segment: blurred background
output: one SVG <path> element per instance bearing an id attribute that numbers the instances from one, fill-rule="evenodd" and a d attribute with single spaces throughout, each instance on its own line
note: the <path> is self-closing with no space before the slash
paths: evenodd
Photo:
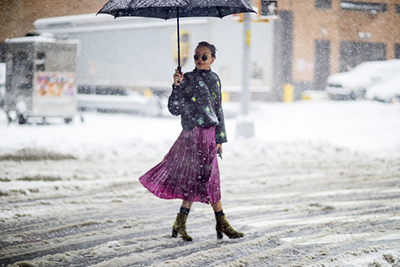
<path id="1" fill-rule="evenodd" d="M 342 100 L 368 99 L 386 102 L 398 101 L 400 93 L 399 82 L 395 74 L 400 72 L 400 0 L 376 0 L 354 1 L 332 0 L 282 0 L 274 1 L 252 0 L 251 4 L 258 13 L 251 15 L 251 25 L 248 35 L 243 34 L 243 15 L 229 16 L 222 19 L 210 18 L 189 18 L 181 20 L 181 37 L 183 72 L 194 69 L 192 61 L 193 51 L 199 41 L 206 40 L 216 45 L 218 51 L 213 70 L 219 74 L 223 83 L 224 102 L 236 102 L 241 100 L 243 84 L 243 42 L 248 38 L 249 52 L 249 84 L 252 100 L 266 102 L 291 102 L 301 100 L 323 99 Z M 75 73 L 74 78 L 61 76 L 52 79 L 73 81 L 72 90 L 77 92 L 76 100 L 67 103 L 81 110 L 124 111 L 154 115 L 162 115 L 163 110 L 155 108 L 164 106 L 171 87 L 171 76 L 177 64 L 176 37 L 176 21 L 141 18 L 114 18 L 108 15 L 95 15 L 107 1 L 70 0 L 58 2 L 48 0 L 36 1 L 4 1 L 0 3 L 1 18 L 0 37 L 0 55 L 2 83 L 1 96 L 3 109 L 9 112 L 9 117 L 51 116 L 51 113 L 40 113 L 34 106 L 47 104 L 30 98 L 22 100 L 21 95 L 31 95 L 26 90 L 21 93 L 21 85 L 38 91 L 38 79 L 51 79 L 46 76 L 37 77 L 37 72 L 65 72 L 65 66 L 55 63 L 50 67 L 50 62 L 70 61 L 77 67 L 67 71 Z M 60 40 L 76 41 L 76 47 L 68 57 L 63 52 L 66 48 L 27 48 L 16 43 L 30 41 L 18 39 L 26 36 L 33 37 L 52 38 L 54 43 Z M 8 70 L 9 84 L 7 88 L 6 61 L 15 67 Z M 354 68 L 365 62 L 374 62 L 358 70 Z M 30 65 L 22 75 L 19 65 Z M 73 115 L 61 113 L 68 120 Z M 44 39 L 36 39 L 35 44 L 41 43 Z M 16 81 L 24 79 L 29 82 Z M 19 54 L 23 49 L 25 54 Z"/>

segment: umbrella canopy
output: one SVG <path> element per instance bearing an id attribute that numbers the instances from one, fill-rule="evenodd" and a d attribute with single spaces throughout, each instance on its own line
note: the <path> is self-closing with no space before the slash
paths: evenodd
<path id="1" fill-rule="evenodd" d="M 255 12 L 246 0 L 109 0 L 98 13 L 105 14 L 109 14 L 115 17 L 132 16 L 155 18 L 166 19 L 177 18 L 178 54 L 178 68 L 180 72 L 180 59 L 179 18 L 182 17 L 217 17 L 221 18 L 228 15 L 249 12 Z"/>
<path id="2" fill-rule="evenodd" d="M 98 13 L 110 14 L 115 17 L 126 16 L 135 16 L 168 19 L 180 17 L 222 17 L 233 14 L 249 12 L 255 12 L 246 0 L 109 0 Z"/>

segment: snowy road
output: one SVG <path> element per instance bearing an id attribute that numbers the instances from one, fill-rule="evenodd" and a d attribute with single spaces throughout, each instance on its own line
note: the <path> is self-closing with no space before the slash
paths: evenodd
<path id="1" fill-rule="evenodd" d="M 141 174 L 160 161 L 181 130 L 177 118 L 149 118 L 125 115 L 85 114 L 86 123 L 39 125 L 6 125 L 6 119 L 0 116 L 0 266 L 302 266 L 400 266 L 400 110 L 398 106 L 369 102 L 329 102 L 276 104 L 254 104 L 252 114 L 256 132 L 256 137 L 248 140 L 234 138 L 235 118 L 227 119 L 227 127 L 230 141 L 224 147 L 224 159 L 220 163 L 224 211 L 235 228 L 245 233 L 245 238 L 236 240 L 216 240 L 214 216 L 210 206 L 198 203 L 193 206 L 187 226 L 194 242 L 170 238 L 171 228 L 180 204 L 179 200 L 161 200 L 148 193 L 136 180 Z M 238 107 L 226 105 L 226 113 L 234 111 Z"/>

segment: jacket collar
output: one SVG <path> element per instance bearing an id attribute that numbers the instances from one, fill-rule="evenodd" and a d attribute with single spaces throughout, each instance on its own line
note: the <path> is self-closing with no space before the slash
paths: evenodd
<path id="1" fill-rule="evenodd" d="M 208 70 L 201 70 L 196 67 L 195 66 L 194 72 L 200 74 L 204 75 L 207 74 L 211 73 L 211 68 Z"/>

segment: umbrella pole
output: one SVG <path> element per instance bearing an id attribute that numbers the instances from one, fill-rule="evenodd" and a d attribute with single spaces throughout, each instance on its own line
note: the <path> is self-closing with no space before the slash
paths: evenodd
<path id="1" fill-rule="evenodd" d="M 177 37 L 178 53 L 178 65 L 177 70 L 178 68 L 179 73 L 183 73 L 181 72 L 180 59 L 180 37 L 179 20 L 179 7 L 177 7 Z"/>

